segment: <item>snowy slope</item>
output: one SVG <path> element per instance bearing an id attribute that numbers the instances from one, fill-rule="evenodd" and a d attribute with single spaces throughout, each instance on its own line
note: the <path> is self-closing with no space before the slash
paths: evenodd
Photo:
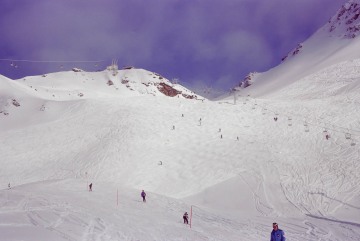
<path id="1" fill-rule="evenodd" d="M 112 71 L 107 70 L 100 72 L 68 71 L 64 72 L 52 73 L 40 76 L 32 76 L 14 81 L 0 75 L 0 115 L 4 115 L 8 118 L 0 118 L 0 129 L 16 128 L 16 122 L 26 116 L 25 122 L 29 125 L 38 124 L 58 118 L 62 113 L 66 112 L 68 107 L 75 108 L 85 99 L 91 99 L 116 97 L 149 95 L 154 96 L 168 96 L 173 98 L 192 99 L 204 100 L 204 98 L 178 84 L 172 83 L 167 79 L 158 74 L 141 69 L 126 69 L 118 71 L 114 76 Z M 23 121 L 19 126 L 24 125 Z"/>
<path id="2" fill-rule="evenodd" d="M 360 93 L 356 91 L 349 101 L 354 104 L 342 109 L 332 105 L 334 99 L 344 100 L 338 85 L 339 94 L 320 99 L 308 97 L 308 102 L 271 99 L 239 99 L 235 106 L 231 99 L 215 102 L 181 98 L 170 98 L 160 94 L 156 96 L 122 89 L 132 94 L 106 94 L 109 86 L 103 80 L 104 90 L 96 85 L 81 88 L 86 99 L 75 95 L 69 100 L 69 92 L 79 87 L 65 86 L 64 78 L 45 81 L 46 77 L 26 78 L 25 83 L 32 86 L 30 93 L 39 93 L 35 100 L 51 98 L 54 92 L 59 100 L 50 103 L 61 103 L 63 110 L 57 111 L 48 108 L 40 113 L 52 115 L 53 119 L 47 120 L 36 111 L 32 112 L 39 122 L 29 125 L 26 118 L 17 119 L 18 123 L 7 122 L 12 113 L 1 117 L 0 121 L 10 126 L 1 130 L 0 141 L 1 161 L 0 178 L 4 190 L 0 191 L 0 228 L 7 240 L 37 240 L 41 239 L 62 240 L 268 240 L 272 221 L 278 221 L 290 240 L 358 240 L 360 236 L 359 204 L 360 158 L 358 145 L 352 146 L 338 127 L 358 124 L 360 110 L 353 108 Z M 193 204 L 192 229 L 181 224 L 183 211 L 189 211 Z M 322 126 L 325 122 L 335 124 L 331 127 L 331 140 L 325 140 Z M 321 77 L 335 82 L 337 75 L 331 69 L 323 72 Z M 304 132 L 303 116 L 312 116 L 310 133 Z M 99 73 L 83 73 L 85 78 L 77 82 L 97 79 Z M 145 189 L 148 194 L 148 203 L 140 203 L 140 189 Z M 94 192 L 90 193 L 85 189 L 91 181 L 94 185 Z M 272 110 L 276 110 L 280 120 L 274 123 Z M 292 126 L 288 125 L 287 116 L 292 113 L 297 114 L 292 116 Z M 14 187 L 10 190 L 5 190 L 8 182 Z M 351 78 L 358 78 L 358 74 L 354 72 Z M 119 206 L 115 205 L 119 192 Z M 335 110 L 328 113 L 324 107 Z M 268 107 L 265 115 L 262 106 Z M 353 136 L 357 144 L 360 138 Z"/>
<path id="3" fill-rule="evenodd" d="M 256 97 L 268 95 L 282 89 L 286 89 L 287 86 L 300 80 L 325 68 L 347 61 L 355 60 L 360 58 L 360 39 L 358 35 L 360 32 L 360 20 L 359 16 L 360 10 L 360 0 L 350 0 L 321 28 L 308 39 L 304 42 L 300 44 L 286 56 L 281 64 L 263 73 L 258 73 L 251 77 L 250 83 L 253 85 L 240 91 L 243 93 Z"/>

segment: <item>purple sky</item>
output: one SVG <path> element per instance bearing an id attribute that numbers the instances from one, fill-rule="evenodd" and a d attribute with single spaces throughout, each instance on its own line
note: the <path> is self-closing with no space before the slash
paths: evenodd
<path id="1" fill-rule="evenodd" d="M 0 74 L 13 78 L 59 71 L 62 64 L 64 70 L 77 67 L 90 71 L 101 69 L 110 64 L 112 58 L 117 58 L 120 67 L 130 65 L 159 73 L 169 79 L 178 78 L 183 85 L 195 87 L 204 86 L 226 90 L 236 85 L 248 73 L 252 71 L 262 72 L 280 63 L 282 57 L 306 39 L 330 19 L 346 0 L 60 0 L 0 0 L 0 59 L 24 59 L 44 61 L 51 60 L 106 60 L 97 66 L 93 63 L 39 63 L 17 62 L 18 68 L 10 67 L 10 62 L 0 61 Z"/>

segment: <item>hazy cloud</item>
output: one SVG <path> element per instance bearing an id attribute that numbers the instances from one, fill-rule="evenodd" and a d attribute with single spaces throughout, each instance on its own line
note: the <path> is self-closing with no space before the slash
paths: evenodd
<path id="1" fill-rule="evenodd" d="M 118 58 L 120 65 L 132 65 L 160 73 L 169 78 L 179 77 L 183 83 L 194 84 L 200 80 L 203 85 L 211 85 L 226 90 L 235 85 L 250 71 L 264 71 L 278 64 L 285 54 L 307 38 L 328 20 L 346 0 L 217 0 L 208 1 L 202 0 L 83 0 L 65 0 L 59 1 L 37 0 L 1 0 L 0 5 L 0 58 L 47 60 L 93 60 L 103 59 L 107 61 L 100 66 L 104 67 L 114 58 Z M 0 61 L 0 74 L 14 78 L 59 70 L 58 64 L 24 64 L 15 71 L 5 61 Z M 94 64 L 82 64 L 82 69 L 95 70 Z M 65 65 L 71 68 L 71 63 Z"/>

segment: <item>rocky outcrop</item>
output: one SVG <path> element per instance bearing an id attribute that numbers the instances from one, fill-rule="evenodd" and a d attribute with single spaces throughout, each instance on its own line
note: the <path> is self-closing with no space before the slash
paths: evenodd
<path id="1" fill-rule="evenodd" d="M 245 77 L 241 82 L 240 80 L 239 87 L 244 88 L 245 88 L 251 85 L 252 83 L 252 81 L 254 77 L 257 72 L 252 72 L 250 73 L 246 76 Z"/>
<path id="2" fill-rule="evenodd" d="M 297 47 L 288 53 L 288 55 L 287 55 L 281 59 L 283 63 L 288 57 L 297 55 L 301 50 L 303 47 L 303 46 L 300 42 Z"/>
<path id="3" fill-rule="evenodd" d="M 190 99 L 198 99 L 197 96 L 198 95 L 190 95 L 182 93 L 181 95 L 185 98 Z"/>
<path id="4" fill-rule="evenodd" d="M 164 83 L 158 83 L 157 86 L 158 90 L 165 95 L 171 97 L 173 97 L 179 94 L 181 94 L 181 91 L 179 91 L 168 85 Z"/>
<path id="5" fill-rule="evenodd" d="M 360 0 L 351 0 L 343 5 L 338 11 L 335 16 L 331 18 L 326 26 L 327 30 L 334 35 L 346 38 L 353 38 L 357 37 L 360 33 Z"/>

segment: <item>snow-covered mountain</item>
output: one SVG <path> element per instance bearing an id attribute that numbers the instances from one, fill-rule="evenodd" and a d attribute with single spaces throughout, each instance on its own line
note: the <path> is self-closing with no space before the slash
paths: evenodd
<path id="1" fill-rule="evenodd" d="M 172 83 L 167 79 L 156 73 L 140 69 L 131 68 L 119 70 L 116 69 L 116 75 L 113 69 L 109 69 L 99 72 L 86 72 L 75 68 L 71 71 L 46 74 L 39 76 L 32 76 L 14 81 L 0 75 L 1 80 L 0 101 L 0 114 L 7 116 L 0 128 L 1 129 L 7 129 L 11 126 L 14 127 L 14 122 L 25 115 L 29 124 L 40 121 L 34 115 L 43 115 L 42 119 L 49 119 L 53 118 L 51 113 L 55 114 L 65 110 L 68 102 L 88 99 L 107 98 L 123 96 L 139 96 L 143 95 L 162 96 L 200 100 L 205 99 L 177 83 Z M 39 111 L 43 111 L 46 109 L 49 111 L 41 113 Z"/>
<path id="2" fill-rule="evenodd" d="M 329 21 L 324 27 L 326 29 L 330 32 L 330 36 L 336 36 L 344 38 L 353 38 L 357 37 L 360 33 L 360 2 L 357 0 L 351 0 L 341 7 L 335 15 Z"/>
<path id="3" fill-rule="evenodd" d="M 279 65 L 263 73 L 258 73 L 250 75 L 244 80 L 252 86 L 240 91 L 244 94 L 256 97 L 262 96 L 277 95 L 276 92 L 282 90 L 286 90 L 288 86 L 297 83 L 297 89 L 300 82 L 305 78 L 309 79 L 309 75 L 316 75 L 318 71 L 321 71 L 326 68 L 337 68 L 347 62 L 351 64 L 352 61 L 360 58 L 360 39 L 358 36 L 360 32 L 360 0 L 351 0 L 339 9 L 337 13 L 321 28 L 308 39 L 305 42 L 301 43 L 286 56 L 283 58 L 283 62 Z M 289 98 L 283 93 L 287 91 L 282 91 L 278 98 Z M 305 90 L 297 92 L 304 94 L 316 94 Z"/>
<path id="4" fill-rule="evenodd" d="M 256 73 L 249 75 L 249 81 L 255 80 L 251 86 L 218 101 L 209 101 L 153 72 L 131 68 L 120 70 L 112 66 L 101 72 L 85 72 L 78 69 L 15 80 L 0 76 L 0 221 L 0 240 L 165 240 L 269 240 L 273 222 L 278 222 L 289 240 L 360 241 L 360 104 L 360 74 L 359 37 L 349 38 L 339 32 L 347 14 L 340 15 L 341 24 L 330 32 L 329 26 L 334 23 L 333 19 L 299 47 L 296 55 L 290 56 L 279 66 L 261 74 Z M 182 224 L 182 216 L 185 211 L 190 213 L 191 226 Z M 344 8 L 348 11 L 355 9 L 357 1 L 351 1 Z M 147 202 L 143 203 L 139 193 L 144 189 L 147 194 Z M 87 191 L 91 182 L 93 191 Z"/>

